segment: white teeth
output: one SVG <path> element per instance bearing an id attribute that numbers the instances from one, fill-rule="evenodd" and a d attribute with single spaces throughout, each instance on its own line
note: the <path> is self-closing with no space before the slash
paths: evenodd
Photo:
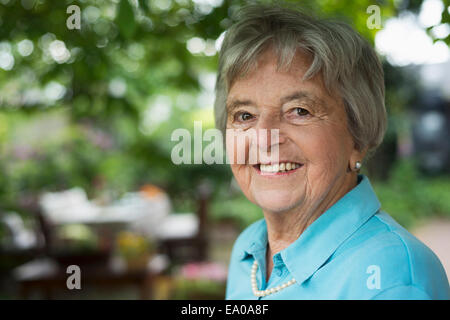
<path id="1" fill-rule="evenodd" d="M 282 163 L 280 164 L 269 165 L 261 164 L 260 167 L 260 171 L 262 172 L 271 173 L 282 172 L 292 170 L 297 168 L 301 166 L 300 165 L 296 163 Z"/>

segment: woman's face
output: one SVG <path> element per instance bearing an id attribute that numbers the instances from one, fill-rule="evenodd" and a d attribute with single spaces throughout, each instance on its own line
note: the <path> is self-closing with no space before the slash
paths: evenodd
<path id="1" fill-rule="evenodd" d="M 328 199 L 341 189 L 348 187 L 349 175 L 356 175 L 348 170 L 349 164 L 361 159 L 361 155 L 355 148 L 352 137 L 347 128 L 347 117 L 341 98 L 327 93 L 320 76 L 316 76 L 306 81 L 301 80 L 311 63 L 310 57 L 298 52 L 294 59 L 289 71 L 277 71 L 277 58 L 270 49 L 258 59 L 258 65 L 256 69 L 243 78 L 239 78 L 232 83 L 227 100 L 228 115 L 227 120 L 227 129 L 234 129 L 235 136 L 244 135 L 253 129 L 257 134 L 245 144 L 232 143 L 232 139 L 227 139 L 227 153 L 230 158 L 232 171 L 237 181 L 247 198 L 265 210 L 271 212 L 280 212 L 289 211 L 298 207 L 315 207 Z M 257 164 L 249 163 L 249 155 L 256 150 L 267 148 L 268 152 L 277 148 L 279 161 L 256 160 Z M 270 129 L 279 129 L 278 141 L 270 138 Z M 236 161 L 238 156 L 245 154 L 246 162 Z M 268 134 L 264 134 L 259 129 L 266 129 Z"/>

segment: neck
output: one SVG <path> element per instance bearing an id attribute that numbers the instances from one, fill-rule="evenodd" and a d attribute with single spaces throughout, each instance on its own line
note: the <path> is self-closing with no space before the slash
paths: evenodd
<path id="1" fill-rule="evenodd" d="M 274 212 L 264 211 L 264 215 L 267 224 L 268 238 L 268 247 L 267 254 L 271 261 L 271 257 L 288 246 L 300 237 L 300 236 L 306 229 L 310 225 L 336 202 L 357 185 L 357 174 L 353 172 L 346 175 L 344 179 L 339 183 L 335 183 L 334 185 L 321 199 L 314 201 L 307 199 L 302 203 L 296 207 L 286 211 L 280 212 Z"/>

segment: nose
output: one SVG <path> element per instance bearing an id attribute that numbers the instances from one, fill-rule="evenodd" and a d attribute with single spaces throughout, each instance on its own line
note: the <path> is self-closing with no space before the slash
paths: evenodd
<path id="1" fill-rule="evenodd" d="M 271 149 L 280 144 L 284 143 L 285 139 L 286 139 L 282 132 L 279 119 L 273 115 L 267 115 L 265 116 L 261 116 L 256 127 L 257 135 L 257 140 L 256 144 L 259 149 L 264 150 L 271 151 Z"/>
<path id="2" fill-rule="evenodd" d="M 270 114 L 266 115 L 261 115 L 256 126 L 256 134 L 257 138 L 253 147 L 257 148 L 258 158 L 260 163 L 279 163 L 279 145 L 285 142 L 286 138 L 283 133 L 281 129 L 281 124 L 279 118 L 275 115 Z"/>

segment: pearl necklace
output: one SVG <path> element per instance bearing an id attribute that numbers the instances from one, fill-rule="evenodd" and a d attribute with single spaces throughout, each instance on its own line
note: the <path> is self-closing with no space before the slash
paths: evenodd
<path id="1" fill-rule="evenodd" d="M 258 297 L 262 297 L 278 292 L 283 289 L 295 283 L 297 282 L 294 278 L 287 282 L 270 289 L 262 290 L 258 290 L 256 275 L 258 264 L 256 260 L 255 260 L 252 267 L 251 274 L 251 283 L 253 294 Z"/>

